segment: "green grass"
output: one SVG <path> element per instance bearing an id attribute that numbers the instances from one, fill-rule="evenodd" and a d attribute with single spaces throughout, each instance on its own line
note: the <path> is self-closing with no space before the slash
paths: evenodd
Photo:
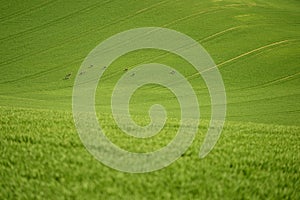
<path id="1" fill-rule="evenodd" d="M 0 199 L 265 199 L 300 199 L 299 155 L 300 129 L 300 67 L 300 25 L 300 3 L 296 0 L 232 0 L 228 1 L 210 0 L 122 1 L 118 0 L 96 1 L 60 1 L 20 0 L 8 1 L 2 0 L 0 6 L 0 70 L 0 147 L 1 151 L 0 166 Z M 79 139 L 72 117 L 72 92 L 74 77 L 87 54 L 100 42 L 115 34 L 128 29 L 153 26 L 170 28 L 181 32 L 200 42 L 219 66 L 227 92 L 227 120 L 221 137 L 214 149 L 205 159 L 198 159 L 199 149 L 205 136 L 210 116 L 210 101 L 207 89 L 200 75 L 188 79 L 192 85 L 200 102 L 201 120 L 199 131 L 193 144 L 183 156 L 167 168 L 147 174 L 129 174 L 116 171 L 101 164 L 88 153 Z M 110 96 L 115 83 L 123 74 L 124 66 L 132 68 L 142 63 L 156 62 L 172 66 L 188 78 L 195 73 L 195 69 L 184 60 L 175 55 L 157 50 L 141 50 L 126 54 L 115 61 L 106 71 L 97 89 L 96 102 L 97 113 L 109 139 L 124 149 L 137 152 L 152 151 L 165 145 L 173 138 L 178 125 L 179 107 L 178 102 L 169 91 L 161 87 L 148 85 L 138 90 L 131 99 L 131 113 L 138 124 L 145 125 L 149 122 L 148 109 L 153 103 L 160 103 L 166 107 L 169 118 L 162 132 L 150 139 L 135 139 L 122 133 L 111 118 L 110 103 Z M 68 72 L 74 72 L 70 80 L 62 80 Z"/>
<path id="2" fill-rule="evenodd" d="M 49 198 L 58 199 L 62 198 L 91 199 L 170 199 L 217 199 L 221 198 L 230 199 L 295 199 L 300 197 L 297 189 L 300 185 L 299 178 L 299 157 L 296 152 L 299 151 L 299 127 L 293 126 L 268 125 L 251 123 L 228 122 L 218 144 L 208 157 L 202 160 L 198 158 L 199 148 L 202 142 L 207 125 L 205 120 L 199 128 L 200 132 L 197 136 L 194 143 L 182 157 L 167 168 L 147 174 L 131 174 L 119 172 L 111 169 L 101 164 L 95 159 L 83 148 L 74 126 L 71 113 L 59 111 L 24 109 L 15 109 L 7 107 L 1 107 L 1 114 L 0 122 L 2 129 L 1 140 L 1 185 L 0 189 L 1 199 L 36 198 Z M 112 140 L 123 144 L 123 147 L 133 150 L 134 141 L 124 142 L 124 138 L 114 135 L 110 135 Z M 153 147 L 153 143 L 143 145 L 145 147 Z M 154 147 L 159 147 L 159 143 L 155 143 Z M 110 123 L 106 123 L 108 127 L 113 125 Z"/>

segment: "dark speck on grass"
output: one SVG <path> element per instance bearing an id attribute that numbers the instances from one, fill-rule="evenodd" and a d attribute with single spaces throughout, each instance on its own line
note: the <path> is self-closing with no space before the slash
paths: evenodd
<path id="1" fill-rule="evenodd" d="M 85 74 L 85 71 L 81 71 L 79 75 L 81 75 Z"/>
<path id="2" fill-rule="evenodd" d="M 64 80 L 66 80 L 70 79 L 71 75 L 72 77 L 72 72 L 68 74 L 64 77 Z"/>

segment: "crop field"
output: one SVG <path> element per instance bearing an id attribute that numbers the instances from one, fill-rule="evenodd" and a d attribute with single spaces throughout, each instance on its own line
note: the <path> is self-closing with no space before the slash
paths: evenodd
<path id="1" fill-rule="evenodd" d="M 115 0 L 88 1 L 28 0 L 0 0 L 0 43 L 0 199 L 300 199 L 300 40 L 300 0 L 164 0 L 127 1 Z M 111 108 L 111 96 L 115 85 L 125 73 L 141 64 L 152 63 L 159 63 L 167 65 L 177 70 L 189 81 L 199 101 L 201 119 L 196 136 L 192 144 L 180 158 L 165 168 L 149 173 L 125 173 L 108 167 L 97 160 L 86 149 L 77 132 L 72 113 L 72 95 L 75 78 L 86 56 L 100 43 L 112 36 L 121 32 L 140 27 L 159 27 L 171 29 L 185 34 L 201 44 L 214 60 L 222 76 L 226 90 L 227 106 L 226 121 L 221 136 L 212 151 L 203 159 L 199 159 L 199 151 L 207 132 L 212 114 L 210 96 L 204 80 L 192 65 L 181 57 L 172 53 L 155 49 L 146 49 L 130 52 L 118 58 L 105 70 L 96 90 L 95 107 L 98 119 L 110 141 L 128 151 L 140 153 L 154 151 L 167 145 L 176 134 L 180 120 L 180 105 L 176 97 L 170 90 L 152 83 L 138 89 L 130 99 L 130 114 L 137 124 L 145 126 L 151 122 L 147 112 L 153 104 L 161 104 L 169 115 L 164 126 L 158 134 L 150 138 L 135 138 L 122 132 L 113 119 Z M 69 78 L 65 78 L 67 74 L 71 74 Z"/>

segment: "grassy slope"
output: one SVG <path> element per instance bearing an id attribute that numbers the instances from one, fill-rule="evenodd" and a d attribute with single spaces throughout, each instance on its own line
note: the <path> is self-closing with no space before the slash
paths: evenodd
<path id="1" fill-rule="evenodd" d="M 295 1 L 161 1 L 107 1 L 69 2 L 51 1 L 46 2 L 28 0 L 1 3 L 0 22 L 1 26 L 0 71 L 0 90 L 1 122 L 1 196 L 16 195 L 24 196 L 36 195 L 77 196 L 128 197 L 132 192 L 138 197 L 147 196 L 176 197 L 181 194 L 183 198 L 188 197 L 241 197 L 274 198 L 300 197 L 295 188 L 299 188 L 299 159 L 296 155 L 299 150 L 299 127 L 300 118 L 299 89 L 299 2 Z M 65 74 L 71 72 L 75 74 L 85 56 L 100 42 L 112 35 L 121 31 L 142 26 L 162 26 L 180 31 L 201 42 L 219 66 L 226 86 L 228 101 L 228 121 L 257 122 L 271 124 L 281 124 L 286 126 L 233 122 L 226 125 L 224 134 L 212 154 L 203 161 L 197 159 L 198 150 L 206 130 L 204 124 L 196 141 L 184 157 L 166 169 L 154 173 L 142 175 L 133 175 L 118 173 L 103 166 L 96 161 L 85 151 L 76 134 L 71 116 L 71 99 L 73 78 L 67 82 L 62 80 Z M 133 66 L 146 60 L 164 63 L 176 68 L 187 76 L 194 73 L 193 69 L 184 61 L 173 55 L 167 54 L 164 58 L 157 57 L 164 52 L 154 51 L 140 51 L 128 55 L 116 61 L 108 70 L 102 83 L 104 88 L 98 88 L 98 99 L 99 111 L 108 113 L 110 92 L 115 82 L 123 74 L 121 66 Z M 164 91 L 156 87 L 150 95 L 146 87 L 135 94 L 133 111 L 139 116 L 143 114 L 139 111 L 157 100 L 155 93 L 159 97 Z M 209 101 L 204 83 L 199 76 L 190 80 L 201 99 L 201 111 L 204 118 L 209 118 Z M 108 127 L 112 127 L 112 140 L 125 148 L 138 150 L 139 144 L 124 143 L 110 123 L 106 121 Z M 165 102 L 169 112 L 176 116 L 177 105 L 170 94 Z M 158 138 L 151 142 L 141 142 L 151 149 L 163 145 Z M 140 118 L 137 123 L 145 124 L 148 119 Z M 24 106 L 31 110 L 17 109 Z M 42 108 L 47 110 L 33 110 Z"/>
<path id="2" fill-rule="evenodd" d="M 200 131 L 191 147 L 181 158 L 167 168 L 149 174 L 128 174 L 109 169 L 94 159 L 82 146 L 73 124 L 71 113 L 54 111 L 40 110 L 1 108 L 1 116 L 0 120 L 3 133 L 0 135 L 1 163 L 0 199 L 34 198 L 49 198 L 54 199 L 65 198 L 88 199 L 147 199 L 205 199 L 267 199 L 296 199 L 300 197 L 296 188 L 300 188 L 299 175 L 299 157 L 296 152 L 299 151 L 299 127 L 293 127 L 247 123 L 227 123 L 226 127 L 218 144 L 208 157 L 201 161 L 197 156 L 207 127 L 206 121 L 199 127 Z M 109 138 L 116 143 L 122 144 L 124 148 L 133 150 L 134 142 L 124 142 L 124 138 L 112 134 Z M 158 148 L 160 143 L 147 143 L 142 148 Z M 113 130 L 113 125 L 109 122 L 105 125 Z"/>
<path id="3" fill-rule="evenodd" d="M 83 59 L 95 45 L 115 33 L 132 28 L 144 26 L 162 26 L 180 31 L 201 42 L 214 59 L 217 64 L 236 58 L 220 66 L 227 91 L 229 106 L 228 112 L 229 120 L 248 121 L 294 125 L 299 124 L 299 104 L 297 100 L 299 96 L 299 39 L 298 13 L 299 3 L 295 1 L 276 2 L 254 1 L 183 1 L 148 1 L 141 3 L 112 1 L 83 3 L 79 1 L 73 3 L 52 1 L 47 4 L 33 1 L 24 1 L 16 3 L 10 2 L 1 6 L 1 58 L 0 105 L 71 110 L 72 81 L 62 81 L 63 76 L 70 72 L 76 73 Z M 139 56 L 124 58 L 113 75 L 107 74 L 113 83 L 123 74 L 119 66 L 132 65 L 140 62 L 140 58 L 151 58 L 143 52 Z M 183 69 L 187 66 L 171 58 L 165 58 L 167 64 Z M 286 40 L 285 42 L 258 50 L 267 45 Z M 253 53 L 237 57 L 256 49 Z M 195 80 L 194 86 L 198 85 L 199 80 Z M 203 106 L 210 104 L 204 101 Z M 289 118 L 282 117 L 282 113 Z M 187 68 L 192 72 L 192 67 Z M 205 116 L 210 114 L 205 111 Z M 158 59 L 158 63 L 164 59 Z"/>

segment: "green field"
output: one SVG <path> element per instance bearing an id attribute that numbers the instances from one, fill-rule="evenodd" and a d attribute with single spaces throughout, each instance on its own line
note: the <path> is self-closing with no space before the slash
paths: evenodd
<path id="1" fill-rule="evenodd" d="M 0 199 L 300 199 L 300 50 L 300 2 L 296 0 L 202 0 L 131 1 L 112 0 L 102 1 L 12 0 L 2 0 L 0 6 L 1 41 L 0 56 Z M 103 126 L 110 140 L 124 149 L 135 152 L 144 152 L 153 151 L 166 145 L 174 136 L 178 127 L 180 106 L 172 93 L 164 88 L 156 85 L 147 85 L 139 89 L 132 97 L 130 107 L 132 115 L 137 124 L 146 125 L 150 122 L 147 111 L 152 104 L 159 103 L 165 107 L 168 113 L 168 119 L 164 128 L 159 134 L 149 139 L 137 139 L 123 134 L 113 121 L 110 108 L 110 99 L 114 86 L 123 74 L 125 67 L 131 69 L 143 63 L 157 62 L 173 67 L 184 75 L 192 85 L 199 100 L 201 115 L 199 131 L 192 145 L 182 157 L 166 168 L 154 172 L 142 174 L 130 174 L 117 171 L 102 164 L 89 154 L 80 140 L 72 116 L 72 94 L 75 77 L 81 64 L 90 51 L 107 38 L 120 32 L 139 27 L 161 27 L 173 29 L 189 36 L 200 43 L 209 53 L 217 65 L 223 78 L 227 97 L 227 118 L 222 134 L 217 144 L 207 157 L 199 159 L 198 154 L 207 130 L 210 117 L 210 100 L 205 83 L 200 75 L 193 76 L 197 71 L 186 61 L 176 55 L 158 50 L 142 50 L 129 53 L 114 61 L 105 72 L 98 86 L 95 103 L 99 121 Z M 73 74 L 69 80 L 62 80 L 68 72 Z"/>

